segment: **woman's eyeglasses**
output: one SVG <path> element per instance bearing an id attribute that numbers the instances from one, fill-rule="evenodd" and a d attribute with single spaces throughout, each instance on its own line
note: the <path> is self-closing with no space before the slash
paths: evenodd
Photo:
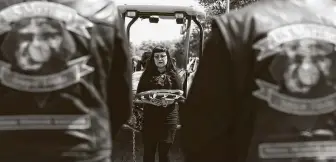
<path id="1" fill-rule="evenodd" d="M 166 58 L 168 56 L 166 55 L 156 55 L 153 57 L 157 59 L 162 58 Z"/>

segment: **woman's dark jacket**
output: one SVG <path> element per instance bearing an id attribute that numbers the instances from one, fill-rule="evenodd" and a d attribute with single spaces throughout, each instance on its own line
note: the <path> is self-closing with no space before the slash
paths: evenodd
<path id="1" fill-rule="evenodd" d="M 180 79 L 176 72 L 171 72 L 159 73 L 157 70 L 152 77 L 143 77 L 140 79 L 138 87 L 137 92 L 138 93 L 150 90 L 165 89 L 178 89 L 182 90 L 181 80 Z M 152 124 L 150 123 L 157 125 L 167 124 L 176 125 L 178 120 L 178 106 L 174 104 L 170 105 L 166 107 L 158 107 L 153 105 L 147 104 L 144 107 L 144 118 L 146 125 Z"/>

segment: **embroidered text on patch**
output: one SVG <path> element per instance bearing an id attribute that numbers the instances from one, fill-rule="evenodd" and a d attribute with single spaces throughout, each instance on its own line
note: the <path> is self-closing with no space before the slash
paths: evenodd
<path id="1" fill-rule="evenodd" d="M 94 25 L 90 21 L 79 15 L 77 13 L 75 10 L 69 7 L 55 3 L 49 2 L 43 2 L 36 1 L 32 2 L 26 2 L 13 5 L 0 11 L 0 34 L 11 30 L 10 23 L 15 22 L 21 20 L 25 18 L 42 17 L 46 17 L 65 22 L 67 29 L 73 32 L 86 37 L 90 39 L 90 35 L 86 28 L 91 27 Z"/>
<path id="2" fill-rule="evenodd" d="M 89 116 L 85 115 L 20 115 L 12 115 L 10 116 L 0 116 L 0 130 L 60 130 L 64 129 L 73 130 L 82 130 L 89 129 L 91 126 L 91 120 Z"/>
<path id="3" fill-rule="evenodd" d="M 336 152 L 336 142 L 334 141 L 311 141 L 309 142 L 297 142 L 275 143 L 263 143 L 259 145 L 259 156 L 264 159 L 270 159 L 291 158 L 313 158 L 322 159 L 333 158 Z"/>
<path id="4" fill-rule="evenodd" d="M 48 75 L 40 76 L 33 76 L 25 75 L 11 71 L 10 69 L 10 65 L 1 61 L 0 62 L 0 79 L 3 84 L 14 89 L 23 91 L 36 92 L 47 92 L 62 89 L 79 82 L 80 78 L 94 71 L 94 69 L 86 64 L 89 58 L 87 55 L 82 57 L 71 61 L 67 64 L 71 67 L 58 73 Z"/>

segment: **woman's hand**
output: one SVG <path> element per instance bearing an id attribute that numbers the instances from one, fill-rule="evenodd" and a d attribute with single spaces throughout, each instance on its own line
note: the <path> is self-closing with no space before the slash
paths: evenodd
<path id="1" fill-rule="evenodd" d="M 161 99 L 158 99 L 155 98 L 151 99 L 152 106 L 153 105 L 158 106 L 162 106 L 162 102 Z"/>

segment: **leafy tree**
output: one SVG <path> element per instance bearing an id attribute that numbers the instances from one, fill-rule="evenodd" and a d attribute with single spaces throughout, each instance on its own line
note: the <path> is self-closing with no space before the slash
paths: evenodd
<path id="1" fill-rule="evenodd" d="M 186 61 L 184 43 L 187 36 L 183 36 L 182 39 L 170 41 L 151 41 L 153 40 L 144 41 L 139 45 L 137 47 L 133 47 L 133 51 L 134 55 L 140 56 L 146 51 L 151 51 L 154 47 L 158 45 L 162 45 L 168 48 L 172 56 L 172 57 L 176 58 L 177 66 L 181 68 L 185 66 Z M 226 0 L 198 0 L 201 5 L 205 7 L 208 16 L 205 22 L 201 22 L 204 29 L 204 41 L 206 41 L 211 31 L 211 26 L 210 21 L 213 16 L 225 13 L 226 7 Z M 189 47 L 189 56 L 198 55 L 200 46 L 200 37 L 199 28 L 195 27 L 191 29 Z M 230 5 L 230 9 L 233 10 L 241 8 L 258 0 L 231 0 Z"/>
<path id="2" fill-rule="evenodd" d="M 207 15 L 207 19 L 203 22 L 202 21 L 202 25 L 204 29 L 204 41 L 206 41 L 211 31 L 211 21 L 212 17 L 217 15 L 224 14 L 226 10 L 227 4 L 226 0 L 198 0 L 201 5 L 205 7 Z M 197 27 L 192 29 L 191 33 L 190 42 L 190 52 L 193 53 L 198 53 L 199 48 L 200 44 L 199 30 Z M 236 10 L 246 6 L 254 2 L 259 1 L 257 0 L 231 0 L 230 3 L 230 10 Z"/>
<path id="3" fill-rule="evenodd" d="M 175 45 L 178 40 L 163 41 L 159 41 L 147 40 L 148 41 L 143 41 L 139 46 L 138 44 L 137 50 L 143 52 L 150 51 L 156 46 L 163 46 L 167 48 L 168 48 L 170 53 L 173 54 L 175 50 L 176 50 Z"/>
<path id="4" fill-rule="evenodd" d="M 211 16 L 215 15 L 224 14 L 227 6 L 225 5 L 227 4 L 226 0 L 199 0 L 199 3 L 206 8 L 207 12 L 207 14 Z M 231 0 L 230 3 L 230 10 L 234 10 L 239 9 L 243 7 L 257 1 L 258 0 Z"/>
<path id="5" fill-rule="evenodd" d="M 182 67 L 183 61 L 183 57 L 180 55 L 183 54 L 183 50 L 184 46 L 179 42 L 181 42 L 180 39 L 176 39 L 178 40 L 162 41 L 155 41 L 149 40 L 141 42 L 141 44 L 134 47 L 133 51 L 133 55 L 140 56 L 145 52 L 150 51 L 156 46 L 163 46 L 167 48 L 168 48 L 169 52 L 172 57 L 176 59 L 178 68 L 179 67 Z"/>

